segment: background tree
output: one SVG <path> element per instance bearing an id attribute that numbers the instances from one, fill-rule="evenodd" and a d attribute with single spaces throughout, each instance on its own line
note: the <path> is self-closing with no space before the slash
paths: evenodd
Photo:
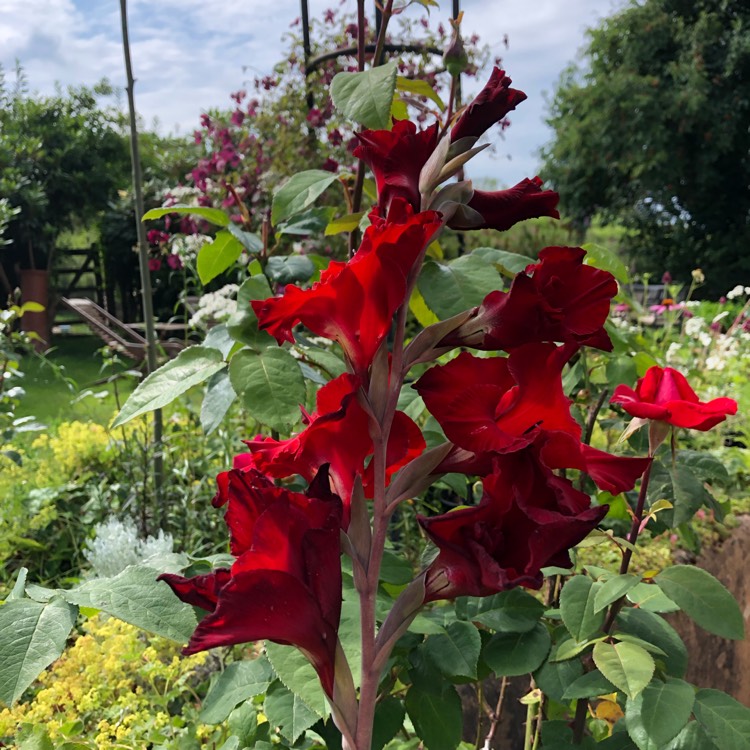
<path id="1" fill-rule="evenodd" d="M 701 265 L 707 272 L 707 292 L 722 293 L 739 279 L 750 276 L 750 192 L 747 187 L 750 170 L 750 5 L 729 0 L 634 0 L 590 32 L 583 66 L 570 68 L 562 77 L 552 101 L 548 121 L 555 131 L 554 141 L 544 150 L 544 177 L 560 192 L 562 209 L 582 230 L 597 213 L 607 221 L 620 220 L 635 231 L 627 243 L 640 271 L 671 272 L 676 277 L 689 278 L 690 270 Z"/>
<path id="2" fill-rule="evenodd" d="M 28 94 L 23 75 L 19 69 L 13 87 L 0 78 L 0 198 L 5 198 L 14 209 L 19 209 L 9 223 L 4 236 L 13 242 L 4 259 L 4 265 L 13 286 L 17 283 L 16 272 L 18 268 L 47 268 L 57 239 L 63 231 L 87 226 L 127 182 L 129 166 L 127 144 L 122 131 L 122 115 L 113 107 L 103 105 L 102 99 L 112 95 L 113 89 L 105 81 L 92 88 L 70 89 L 47 98 Z"/>

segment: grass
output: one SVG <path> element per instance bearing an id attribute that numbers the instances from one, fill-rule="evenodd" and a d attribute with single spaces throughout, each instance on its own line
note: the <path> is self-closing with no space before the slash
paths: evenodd
<path id="1" fill-rule="evenodd" d="M 116 383 L 107 382 L 112 376 L 135 368 L 134 363 L 126 359 L 114 363 L 111 368 L 102 369 L 104 359 L 101 353 L 102 342 L 94 336 L 58 336 L 53 342 L 53 348 L 46 358 L 30 356 L 23 360 L 20 367 L 25 376 L 22 384 L 26 393 L 17 410 L 17 416 L 32 415 L 50 427 L 62 421 L 92 421 L 106 426 L 118 409 L 115 388 L 119 394 L 120 405 L 132 390 L 137 379 L 121 374 Z"/>

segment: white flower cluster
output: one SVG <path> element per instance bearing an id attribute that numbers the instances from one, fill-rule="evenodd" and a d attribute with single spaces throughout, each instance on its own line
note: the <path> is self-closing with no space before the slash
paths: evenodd
<path id="1" fill-rule="evenodd" d="M 719 371 L 724 370 L 728 362 L 740 356 L 739 346 L 739 342 L 732 337 L 724 335 L 717 337 L 716 344 L 714 348 L 706 359 L 706 370 Z"/>
<path id="2" fill-rule="evenodd" d="M 163 206 L 166 207 L 177 204 L 194 205 L 198 206 L 198 198 L 201 193 L 196 187 L 178 185 L 165 190 L 162 196 Z"/>
<path id="3" fill-rule="evenodd" d="M 710 346 L 713 340 L 713 337 L 708 329 L 705 319 L 697 316 L 692 318 L 687 319 L 684 324 L 684 329 L 685 335 L 697 341 L 701 346 L 706 347 Z"/>
<path id="4" fill-rule="evenodd" d="M 95 525 L 95 537 L 88 542 L 83 554 L 91 565 L 97 577 L 109 577 L 117 575 L 131 565 L 145 563 L 154 558 L 173 553 L 173 537 L 160 530 L 156 537 L 150 536 L 145 539 L 140 539 L 134 522 L 129 519 L 123 521 L 111 515 L 105 522 Z"/>
<path id="5" fill-rule="evenodd" d="M 727 292 L 726 297 L 730 300 L 747 295 L 750 295 L 750 286 L 737 285 L 731 290 Z"/>
<path id="6" fill-rule="evenodd" d="M 199 250 L 206 244 L 211 241 L 211 237 L 201 234 L 193 234 L 189 235 L 171 235 L 169 248 L 171 253 L 176 255 L 182 260 L 183 264 L 195 262 Z"/>
<path id="7" fill-rule="evenodd" d="M 200 298 L 197 311 L 191 318 L 188 324 L 192 327 L 204 327 L 209 323 L 226 321 L 237 309 L 237 302 L 234 298 L 239 288 L 237 284 L 229 284 L 214 292 L 205 294 Z"/>

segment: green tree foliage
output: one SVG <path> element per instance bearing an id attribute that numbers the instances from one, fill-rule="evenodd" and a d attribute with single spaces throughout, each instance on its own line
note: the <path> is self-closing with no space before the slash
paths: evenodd
<path id="1" fill-rule="evenodd" d="M 583 228 L 595 214 L 621 220 L 635 231 L 629 244 L 641 270 L 688 275 L 691 269 L 702 265 L 707 271 L 708 291 L 722 292 L 749 273 L 750 203 L 747 180 L 750 164 L 750 6 L 730 0 L 634 0 L 590 32 L 583 66 L 570 68 L 563 76 L 552 100 L 548 122 L 555 130 L 555 140 L 544 150 L 544 175 L 560 193 L 563 211 Z"/>
<path id="2" fill-rule="evenodd" d="M 9 86 L 0 78 L 0 194 L 17 212 L 7 227 L 6 238 L 12 241 L 12 263 L 27 267 L 45 267 L 56 239 L 62 231 L 88 225 L 116 194 L 117 189 L 127 184 L 130 168 L 127 144 L 122 132 L 120 114 L 115 108 L 102 106 L 101 99 L 112 94 L 112 88 L 104 81 L 92 89 L 70 89 L 45 98 L 27 93 L 23 72 L 18 70 L 14 86 Z"/>

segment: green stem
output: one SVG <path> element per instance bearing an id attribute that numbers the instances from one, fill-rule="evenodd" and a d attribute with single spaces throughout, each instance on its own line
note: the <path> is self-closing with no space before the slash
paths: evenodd
<path id="1" fill-rule="evenodd" d="M 530 703 L 527 707 L 527 711 L 525 727 L 524 743 L 523 750 L 531 750 L 534 736 L 534 728 L 536 723 L 535 721 L 538 703 Z"/>

